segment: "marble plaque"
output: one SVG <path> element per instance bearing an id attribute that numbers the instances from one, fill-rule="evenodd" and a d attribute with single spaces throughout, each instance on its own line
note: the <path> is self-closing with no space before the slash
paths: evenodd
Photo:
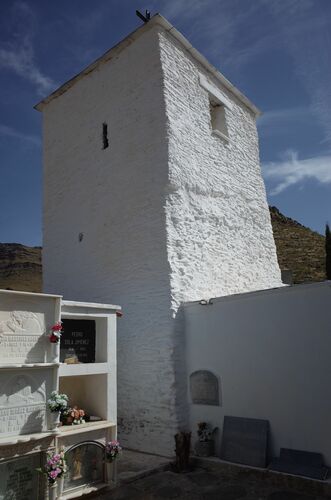
<path id="1" fill-rule="evenodd" d="M 68 319 L 63 319 L 63 330 L 61 338 L 60 351 L 60 362 L 68 362 L 91 363 L 95 362 L 95 348 L 96 328 L 94 320 Z"/>
<path id="2" fill-rule="evenodd" d="M 223 433 L 221 451 L 221 458 L 228 461 L 258 467 L 266 467 L 268 438 L 269 422 L 266 420 L 248 418 L 224 416 Z"/>
<path id="3" fill-rule="evenodd" d="M 41 432 L 46 429 L 46 386 L 47 374 L 45 370 L 38 370 L 32 371 L 22 370 L 19 374 L 11 371 L 7 371 L 0 373 L 0 433 L 6 433 L 7 435 L 26 434 Z"/>
<path id="4" fill-rule="evenodd" d="M 321 453 L 303 451 L 299 450 L 280 448 L 280 457 L 274 459 L 268 467 L 270 470 L 308 477 L 313 479 L 324 480 L 327 478 L 329 470 L 324 464 L 323 457 Z"/>
<path id="5" fill-rule="evenodd" d="M 39 499 L 39 474 L 36 470 L 40 465 L 40 453 L 7 461 L 0 464 L 0 500 L 16 500 Z"/>
<path id="6" fill-rule="evenodd" d="M 218 379 L 212 372 L 205 370 L 198 370 L 200 371 L 193 372 L 190 376 L 190 389 L 191 399 L 193 404 L 210 405 L 219 406 L 219 386 Z"/>
<path id="7" fill-rule="evenodd" d="M 35 313 L 27 311 L 1 311 L 0 322 L 0 363 L 36 363 L 45 361 L 46 337 L 44 334 L 44 325 L 41 317 Z"/>
<path id="8" fill-rule="evenodd" d="M 68 470 L 64 480 L 64 491 L 70 490 L 84 486 L 91 485 L 100 482 L 104 482 L 104 447 L 96 442 L 84 442 L 66 451 L 66 455 Z"/>

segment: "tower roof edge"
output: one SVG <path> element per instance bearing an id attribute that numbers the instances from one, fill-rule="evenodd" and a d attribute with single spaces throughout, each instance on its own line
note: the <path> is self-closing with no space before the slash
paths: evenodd
<path id="1" fill-rule="evenodd" d="M 44 107 L 54 99 L 65 93 L 68 90 L 78 81 L 93 71 L 102 64 L 116 56 L 123 50 L 131 44 L 142 35 L 156 25 L 160 26 L 180 43 L 190 55 L 202 65 L 206 71 L 213 75 L 219 82 L 233 94 L 257 116 L 261 115 L 261 111 L 214 66 L 196 49 L 192 45 L 171 23 L 160 14 L 155 14 L 150 20 L 131 33 L 80 72 L 62 85 L 49 95 L 36 104 L 33 108 L 39 111 L 43 111 Z"/>

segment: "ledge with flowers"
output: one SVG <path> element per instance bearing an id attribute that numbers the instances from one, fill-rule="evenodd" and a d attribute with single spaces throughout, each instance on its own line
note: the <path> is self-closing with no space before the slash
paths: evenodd
<path id="1" fill-rule="evenodd" d="M 43 467 L 37 469 L 37 471 L 46 476 L 48 488 L 49 488 L 48 496 L 49 500 L 56 500 L 62 497 L 64 488 L 64 482 L 65 476 L 68 472 L 66 453 L 62 450 L 59 452 L 48 452 L 45 463 L 44 463 Z M 110 440 L 105 447 L 105 464 L 107 477 L 110 478 L 112 474 L 111 467 L 120 456 L 122 452 L 122 448 L 118 440 Z"/>

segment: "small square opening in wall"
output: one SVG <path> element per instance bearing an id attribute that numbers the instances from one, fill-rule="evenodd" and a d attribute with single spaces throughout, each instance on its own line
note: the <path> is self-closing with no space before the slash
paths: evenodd
<path id="1" fill-rule="evenodd" d="M 210 96 L 209 102 L 210 104 L 210 112 L 212 131 L 217 135 L 226 140 L 229 140 L 228 135 L 228 130 L 226 121 L 226 117 L 225 106 L 221 103 L 217 101 Z"/>

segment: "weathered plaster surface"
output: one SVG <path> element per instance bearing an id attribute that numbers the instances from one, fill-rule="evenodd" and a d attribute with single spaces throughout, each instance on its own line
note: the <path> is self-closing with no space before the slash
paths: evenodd
<path id="1" fill-rule="evenodd" d="M 207 93 L 198 84 L 198 67 L 160 27 L 154 26 L 114 58 L 101 65 L 47 105 L 44 111 L 44 231 L 43 258 L 45 291 L 60 292 L 68 299 L 119 303 L 125 311 L 118 328 L 118 407 L 120 438 L 125 446 L 156 453 L 173 454 L 173 434 L 187 422 L 182 314 L 176 312 L 182 301 L 280 285 L 280 280 L 263 183 L 260 175 L 255 121 L 250 112 L 235 100 L 233 113 L 229 117 L 229 128 L 233 145 L 227 146 L 210 134 Z M 102 150 L 102 122 L 108 122 L 109 148 Z M 223 90 L 232 102 L 233 97 Z"/>
<path id="2" fill-rule="evenodd" d="M 166 203 L 167 245 L 170 268 L 172 306 L 175 311 L 181 302 L 254 290 L 282 286 L 267 204 L 265 189 L 260 170 L 258 140 L 254 114 L 204 71 L 202 67 L 168 34 L 162 33 L 160 37 L 161 56 L 164 80 L 169 147 L 169 183 Z M 199 70 L 232 102 L 232 109 L 225 108 L 230 143 L 211 133 L 208 92 L 199 84 Z"/>
<path id="3" fill-rule="evenodd" d="M 167 146 L 164 108 L 162 94 L 162 77 L 157 32 L 153 29 L 120 53 L 119 57 L 110 61 L 79 81 L 67 92 L 47 105 L 44 112 L 45 161 L 44 202 L 44 232 L 43 257 L 45 290 L 61 290 L 66 299 L 72 299 L 116 303 L 123 307 L 124 316 L 118 323 L 118 410 L 120 438 L 124 445 L 136 449 L 173 454 L 173 435 L 177 427 L 175 403 L 174 332 L 170 308 L 169 266 L 167 260 L 164 187 L 167 183 Z M 109 148 L 102 150 L 102 122 L 108 122 Z M 83 233 L 83 239 L 79 243 L 79 233 Z"/>

